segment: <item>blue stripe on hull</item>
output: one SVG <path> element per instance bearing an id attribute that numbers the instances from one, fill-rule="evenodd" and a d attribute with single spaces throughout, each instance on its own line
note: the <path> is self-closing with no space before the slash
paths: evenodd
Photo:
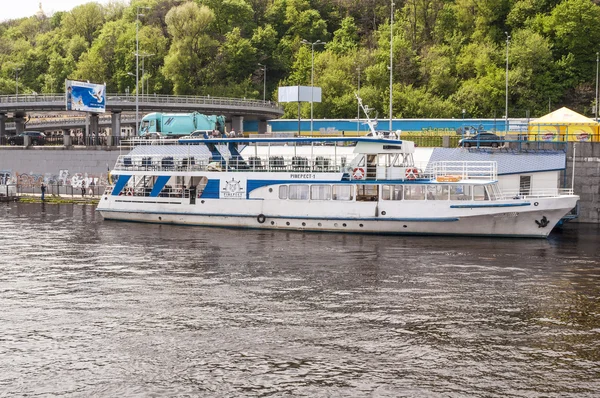
<path id="1" fill-rule="evenodd" d="M 505 204 L 480 204 L 458 205 L 451 205 L 450 208 L 490 208 L 511 207 L 516 207 L 531 206 L 531 203 L 527 202 L 527 203 Z"/>
<path id="2" fill-rule="evenodd" d="M 459 218 L 454 217 L 450 218 L 387 218 L 373 217 L 356 219 L 358 218 L 338 217 L 319 217 L 297 216 L 277 216 L 265 215 L 265 217 L 275 219 L 286 219 L 309 220 L 325 220 L 348 221 L 354 221 L 358 222 L 363 221 L 386 221 L 409 222 L 452 222 L 459 221 Z M 225 214 L 203 213 L 179 212 L 140 211 L 128 210 L 104 209 L 99 208 L 96 210 L 103 212 L 126 213 L 144 214 L 165 215 L 195 216 L 216 217 L 233 217 L 238 218 L 242 217 L 251 218 L 255 218 L 255 215 L 241 214 Z"/>

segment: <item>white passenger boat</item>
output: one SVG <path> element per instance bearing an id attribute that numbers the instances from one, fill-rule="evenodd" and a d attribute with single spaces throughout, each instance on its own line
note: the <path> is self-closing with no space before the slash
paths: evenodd
<path id="1" fill-rule="evenodd" d="M 497 185 L 497 164 L 491 161 L 477 162 L 448 161 L 431 163 L 423 171 L 414 166 L 414 142 L 376 137 L 354 138 L 230 138 L 181 140 L 179 145 L 155 145 L 135 147 L 130 153 L 119 157 L 111 173 L 113 184 L 106 189 L 97 208 L 105 219 L 142 222 L 228 227 L 383 234 L 458 235 L 524 237 L 546 238 L 554 226 L 575 206 L 579 198 L 570 188 L 530 193 L 526 195 L 504 195 Z"/>

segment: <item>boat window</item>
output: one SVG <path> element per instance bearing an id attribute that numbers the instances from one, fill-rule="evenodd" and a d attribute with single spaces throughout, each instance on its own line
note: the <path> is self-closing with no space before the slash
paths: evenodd
<path id="1" fill-rule="evenodd" d="M 471 186 L 467 185 L 451 185 L 449 191 L 450 189 L 450 200 L 470 200 L 471 198 Z"/>
<path id="2" fill-rule="evenodd" d="M 473 199 L 477 201 L 485 201 L 489 200 L 489 197 L 485 186 L 481 185 L 477 185 L 473 187 Z"/>
<path id="3" fill-rule="evenodd" d="M 430 185 L 428 186 L 427 187 L 427 200 L 448 200 L 448 185 Z"/>
<path id="4" fill-rule="evenodd" d="M 396 167 L 403 167 L 412 166 L 412 162 L 410 162 L 410 154 L 407 154 L 399 153 L 397 157 L 394 160 L 393 166 Z"/>
<path id="5" fill-rule="evenodd" d="M 361 185 L 357 185 L 357 189 L 356 200 L 359 201 L 378 201 L 378 185 L 373 185 L 367 184 Z"/>
<path id="6" fill-rule="evenodd" d="M 531 176 L 524 175 L 520 175 L 520 183 L 519 194 L 524 196 L 526 195 L 530 195 L 531 191 Z"/>
<path id="7" fill-rule="evenodd" d="M 384 185 L 382 188 L 382 199 L 385 200 L 402 200 L 403 196 L 402 194 L 403 190 L 403 186 L 401 185 Z"/>
<path id="8" fill-rule="evenodd" d="M 312 185 L 311 188 L 311 199 L 314 200 L 331 200 L 331 186 L 329 185 Z"/>
<path id="9" fill-rule="evenodd" d="M 294 200 L 308 200 L 309 196 L 309 186 L 307 185 L 290 185 L 289 188 L 289 199 Z"/>
<path id="10" fill-rule="evenodd" d="M 288 186 L 286 185 L 281 185 L 279 188 L 279 199 L 287 199 L 288 197 Z"/>
<path id="11" fill-rule="evenodd" d="M 424 200 L 425 198 L 425 187 L 422 185 L 405 185 L 404 188 L 404 200 Z"/>
<path id="12" fill-rule="evenodd" d="M 392 159 L 391 158 L 393 154 L 379 154 L 378 157 L 377 165 L 380 166 L 390 167 L 392 163 Z"/>
<path id="13" fill-rule="evenodd" d="M 333 200 L 351 200 L 353 199 L 352 194 L 352 186 L 348 185 L 334 185 L 333 188 L 333 195 L 332 193 Z"/>

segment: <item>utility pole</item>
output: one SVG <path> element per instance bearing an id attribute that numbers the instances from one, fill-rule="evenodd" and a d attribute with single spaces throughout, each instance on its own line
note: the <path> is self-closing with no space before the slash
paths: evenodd
<path id="1" fill-rule="evenodd" d="M 392 129 L 393 105 L 392 89 L 393 87 L 393 23 L 394 7 L 394 3 L 395 2 L 391 1 L 391 7 L 390 30 L 390 66 L 389 64 L 390 72 L 389 97 L 389 131 L 391 135 Z"/>
<path id="2" fill-rule="evenodd" d="M 505 133 L 508 133 L 509 128 L 508 119 L 508 79 L 509 57 L 509 48 L 510 40 L 511 36 L 506 32 L 505 31 L 506 39 L 506 62 L 505 85 Z"/>
<path id="3" fill-rule="evenodd" d="M 136 49 L 135 53 L 136 59 L 136 75 L 135 73 L 136 79 L 136 136 L 139 131 L 139 55 L 140 57 L 139 50 L 139 17 L 145 15 L 140 13 L 140 9 L 150 10 L 149 7 L 138 6 L 136 14 Z"/>
<path id="4" fill-rule="evenodd" d="M 303 39 L 301 43 L 306 44 L 311 46 L 311 99 L 310 103 L 311 111 L 311 124 L 310 122 L 311 135 L 313 135 L 313 109 L 314 89 L 314 45 L 323 45 L 327 43 L 322 41 L 318 40 L 312 43 Z"/>

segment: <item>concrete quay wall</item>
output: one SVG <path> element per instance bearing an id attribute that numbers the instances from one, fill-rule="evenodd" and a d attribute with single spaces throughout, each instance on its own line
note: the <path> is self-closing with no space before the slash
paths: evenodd
<path id="1" fill-rule="evenodd" d="M 569 143 L 567 150 L 567 167 L 566 176 L 567 186 L 571 188 L 574 174 L 574 192 L 580 196 L 579 209 L 579 217 L 576 221 L 580 222 L 595 223 L 600 223 L 600 142 L 582 142 L 580 143 Z M 573 167 L 575 167 L 575 171 L 573 174 Z"/>
<path id="2" fill-rule="evenodd" d="M 88 186 L 93 181 L 95 185 L 106 186 L 108 179 L 108 172 L 114 165 L 118 157 L 122 152 L 117 148 L 104 147 L 68 148 L 59 146 L 55 147 L 30 147 L 26 149 L 22 147 L 0 148 L 0 184 L 18 184 L 24 188 L 39 187 L 43 181 L 47 184 L 58 184 L 67 186 L 80 187 L 83 181 Z"/>
<path id="3" fill-rule="evenodd" d="M 85 148 L 69 147 L 28 147 L 11 148 L 0 148 L 0 183 L 19 184 L 23 187 L 39 187 L 42 181 L 48 184 L 57 184 L 76 187 L 80 187 L 83 181 L 88 186 L 93 181 L 95 185 L 103 186 L 108 184 L 108 169 L 113 167 L 119 155 L 128 152 L 115 147 L 89 147 Z M 569 143 L 567 149 L 567 172 L 561 176 L 561 184 L 566 182 L 567 187 L 572 187 L 573 163 L 575 166 L 574 192 L 580 196 L 579 217 L 575 222 L 600 223 L 600 142 L 583 142 L 581 143 Z"/>

